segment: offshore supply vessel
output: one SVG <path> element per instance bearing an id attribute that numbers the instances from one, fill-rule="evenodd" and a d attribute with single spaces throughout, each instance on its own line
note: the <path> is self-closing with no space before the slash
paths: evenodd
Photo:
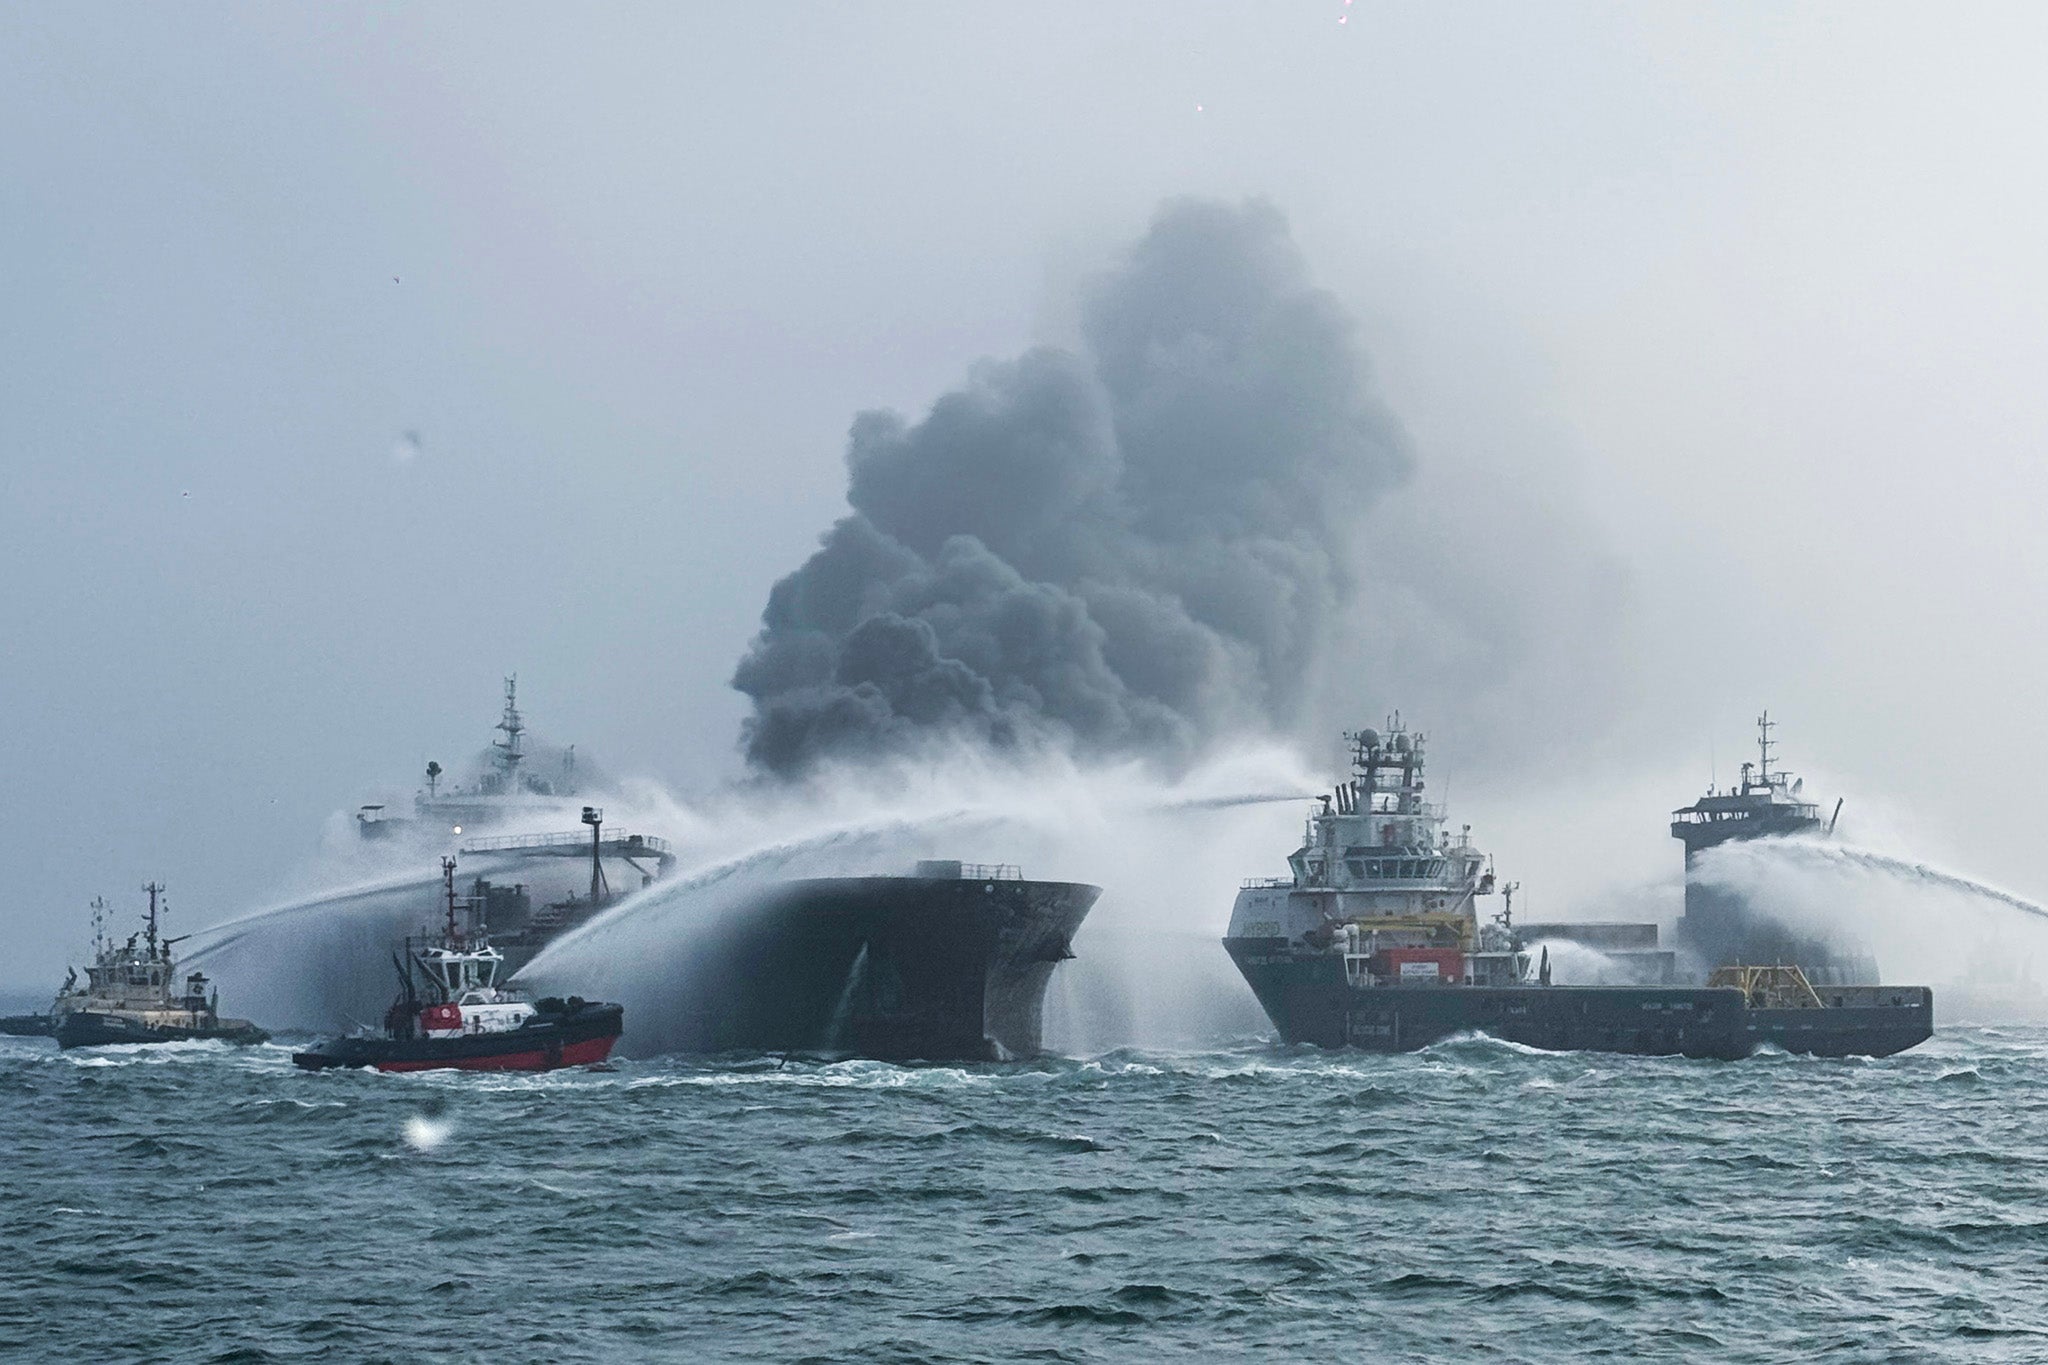
<path id="1" fill-rule="evenodd" d="M 1817 804 L 1804 799 L 1804 781 L 1773 765 L 1772 721 L 1767 710 L 1758 716 L 1758 761 L 1742 763 L 1739 784 L 1725 792 L 1714 785 L 1695 803 L 1672 812 L 1670 832 L 1685 847 L 1684 913 L 1676 928 L 1680 949 L 1702 963 L 1744 962 L 1797 964 L 1812 981 L 1822 984 L 1875 979 L 1878 965 L 1859 945 L 1823 941 L 1785 926 L 1734 889 L 1696 874 L 1703 853 L 1729 843 L 1764 838 L 1824 837 L 1832 834 L 1843 804 L 1839 798 L 1824 822 Z"/>
<path id="2" fill-rule="evenodd" d="M 244 1044 L 264 1042 L 270 1035 L 245 1019 L 221 1018 L 218 1009 L 218 995 L 202 972 L 190 972 L 180 984 L 170 949 L 178 940 L 160 935 L 161 886 L 153 882 L 143 889 L 149 897 L 143 930 L 121 942 L 105 936 L 103 915 L 96 901 L 94 955 L 83 990 L 61 994 L 52 1011 L 51 1033 L 61 1048 L 140 1043 L 213 1040 Z"/>
<path id="3" fill-rule="evenodd" d="M 1468 826 L 1449 839 L 1444 809 L 1424 800 L 1425 742 L 1395 715 L 1385 728 L 1347 735 L 1354 772 L 1309 815 L 1304 843 L 1289 858 L 1290 876 L 1246 881 L 1237 897 L 1224 944 L 1285 1042 L 1408 1051 L 1473 1030 L 1540 1049 L 1736 1058 L 1764 1044 L 1815 1055 L 1889 1055 L 1924 1041 L 1932 1032 L 1932 991 L 1918 986 L 1814 985 L 1794 962 L 1718 963 L 1704 985 L 1551 985 L 1547 948 L 1535 966 L 1512 919 L 1511 886 L 1499 885 L 1489 860 L 1472 843 Z M 1499 891 L 1503 911 L 1481 921 L 1478 900 Z"/>
<path id="4" fill-rule="evenodd" d="M 401 991 L 387 1012 L 381 1032 L 365 1031 L 327 1041 L 292 1056 L 295 1064 L 307 1070 L 372 1067 L 387 1073 L 439 1069 L 544 1071 L 603 1062 L 623 1030 L 623 1007 L 574 997 L 535 999 L 497 981 L 506 958 L 489 941 L 485 904 L 480 897 L 458 898 L 454 858 L 442 858 L 444 922 L 439 933 L 406 940 L 403 956 L 394 955 Z"/>

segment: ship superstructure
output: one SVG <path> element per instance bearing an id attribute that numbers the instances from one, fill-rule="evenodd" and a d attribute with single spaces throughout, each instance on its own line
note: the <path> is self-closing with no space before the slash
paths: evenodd
<path id="1" fill-rule="evenodd" d="M 1547 951 L 1538 949 L 1536 966 L 1511 914 L 1512 884 L 1500 884 L 1488 860 L 1472 845 L 1468 827 L 1447 838 L 1445 812 L 1424 799 L 1424 737 L 1405 728 L 1396 716 L 1383 730 L 1349 734 L 1353 773 L 1310 813 L 1302 845 L 1289 857 L 1290 877 L 1246 881 L 1238 893 L 1224 945 L 1285 1041 L 1392 1051 L 1419 1048 L 1462 1032 L 1478 1031 L 1543 1049 L 1740 1058 L 1764 1043 L 1822 1055 L 1885 1055 L 1915 1045 L 1932 1033 L 1932 993 L 1923 987 L 1829 985 L 1816 991 L 1795 965 L 1717 974 L 1704 988 L 1663 985 L 1552 985 Z M 1646 962 L 1657 963 L 1654 925 L 1586 925 Z M 1481 921 L 1477 901 L 1498 890 L 1503 910 Z"/>
<path id="2" fill-rule="evenodd" d="M 1291 876 L 1246 881 L 1233 909 L 1230 935 L 1235 938 L 1276 936 L 1340 950 L 1347 979 L 1359 983 L 1399 980 L 1508 985 L 1523 978 L 1529 965 L 1516 948 L 1512 931 L 1511 888 L 1502 914 L 1481 922 L 1477 900 L 1497 890 L 1490 860 L 1471 842 L 1469 825 L 1449 836 L 1445 809 L 1425 798 L 1425 735 L 1407 730 L 1396 713 L 1382 730 L 1366 729 L 1344 736 L 1351 753 L 1352 777 L 1324 798 L 1307 819 L 1303 843 L 1288 859 Z"/>
<path id="3" fill-rule="evenodd" d="M 565 751 L 551 773 L 536 768 L 524 745 L 527 728 L 517 702 L 517 676 L 505 677 L 503 708 L 481 770 L 469 786 L 446 781 L 447 773 L 437 760 L 426 764 L 424 787 L 415 793 L 410 816 L 394 815 L 383 802 L 362 805 L 356 813 L 358 831 L 364 838 L 384 839 L 414 831 L 434 835 L 472 836 L 510 824 L 531 823 L 574 812 L 578 789 L 573 746 Z"/>
<path id="4" fill-rule="evenodd" d="M 1695 804 L 1672 811 L 1670 831 L 1685 849 L 1684 913 L 1677 927 L 1677 942 L 1702 971 L 1727 963 L 1798 964 L 1811 979 L 1822 983 L 1876 979 L 1877 967 L 1866 953 L 1845 945 L 1825 943 L 1787 927 L 1743 893 L 1696 873 L 1703 853 L 1731 842 L 1771 838 L 1823 837 L 1831 834 L 1843 803 L 1838 800 L 1826 821 L 1821 817 L 1819 805 L 1804 798 L 1804 781 L 1773 762 L 1773 723 L 1765 710 L 1757 719 L 1758 760 L 1741 764 L 1739 783 L 1724 791 L 1713 785 Z"/>

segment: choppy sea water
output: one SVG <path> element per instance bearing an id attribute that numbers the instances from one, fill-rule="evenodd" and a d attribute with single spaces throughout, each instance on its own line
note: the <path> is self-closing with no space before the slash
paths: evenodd
<path id="1" fill-rule="evenodd" d="M 1881 1061 L 1759 1056 L 1737 1064 L 1537 1053 L 1475 1037 L 1392 1059 L 1265 1046 L 968 1068 L 661 1060 L 537 1076 L 297 1074 L 283 1045 L 237 1050 L 211 1044 L 60 1054 L 44 1040 L 0 1039 L 0 1358 L 91 1361 L 1144 1360 L 1167 1357 L 1351 1360 L 2048 1360 L 2048 1028 L 1948 1027 L 1916 1052 Z"/>

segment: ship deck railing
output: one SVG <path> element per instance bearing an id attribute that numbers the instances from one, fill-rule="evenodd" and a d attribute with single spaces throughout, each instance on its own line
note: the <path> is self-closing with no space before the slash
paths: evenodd
<path id="1" fill-rule="evenodd" d="M 473 853 L 538 848 L 573 847 L 587 850 L 592 840 L 588 832 L 567 831 L 524 835 L 487 836 L 463 841 L 462 852 Z M 657 836 L 620 833 L 603 836 L 599 844 L 602 850 L 630 853 L 639 851 L 658 856 L 667 856 L 672 851 L 669 842 Z"/>
<path id="2" fill-rule="evenodd" d="M 1292 877 L 1265 877 L 1263 878 L 1248 878 L 1241 882 L 1240 890 L 1292 888 L 1296 883 Z"/>
<path id="3" fill-rule="evenodd" d="M 1020 865 L 1005 864 L 984 864 L 962 863 L 960 867 L 960 879 L 990 881 L 994 880 L 1013 881 L 1021 881 L 1023 877 Z"/>

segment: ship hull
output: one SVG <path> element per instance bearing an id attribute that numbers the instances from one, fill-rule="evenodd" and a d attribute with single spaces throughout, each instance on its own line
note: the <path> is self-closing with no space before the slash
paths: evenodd
<path id="1" fill-rule="evenodd" d="M 0 1035 L 38 1037 L 50 1037 L 55 1035 L 58 1020 L 54 1016 L 47 1014 L 33 1014 L 0 1017 Z"/>
<path id="2" fill-rule="evenodd" d="M 613 1004 L 588 1004 L 557 1022 L 534 1024 L 500 1033 L 486 1033 L 446 1039 L 422 1038 L 403 1039 L 348 1037 L 334 1039 L 292 1056 L 295 1064 L 306 1070 L 371 1067 L 388 1073 L 443 1069 L 487 1071 L 544 1071 L 604 1062 L 622 1032 L 623 1007 Z"/>
<path id="3" fill-rule="evenodd" d="M 1224 943 L 1285 1042 L 1386 1052 L 1412 1051 L 1460 1034 L 1479 1032 L 1536 1049 L 1735 1059 L 1767 1046 L 1818 1056 L 1887 1056 L 1913 1047 L 1932 1035 L 1931 991 L 1924 987 L 1821 988 L 1822 1007 L 1794 1009 L 1755 1008 L 1733 988 L 1551 986 L 1353 986 L 1335 955 L 1291 955 L 1285 940 L 1239 938 Z"/>
<path id="4" fill-rule="evenodd" d="M 637 1035 L 662 1050 L 696 1053 L 775 1052 L 904 1061 L 1004 1060 L 1041 1054 L 1043 998 L 1048 981 L 1101 890 L 1085 884 L 998 878 L 920 876 L 813 879 L 782 883 L 732 917 L 694 937 Z"/>
<path id="5" fill-rule="evenodd" d="M 184 1026 L 155 1024 L 117 1013 L 81 1010 L 66 1014 L 51 1031 L 61 1049 L 87 1047 L 217 1040 L 242 1045 L 261 1043 L 270 1037 L 268 1032 L 245 1021 L 226 1021 L 213 1025 Z"/>

